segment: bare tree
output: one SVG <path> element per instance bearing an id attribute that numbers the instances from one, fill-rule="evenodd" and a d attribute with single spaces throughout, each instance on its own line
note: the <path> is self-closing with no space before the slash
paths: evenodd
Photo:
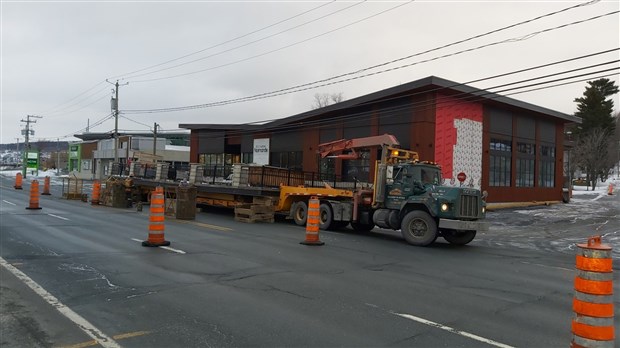
<path id="1" fill-rule="evenodd" d="M 343 101 L 343 92 L 333 93 L 332 94 L 326 93 L 316 93 L 314 96 L 314 101 L 311 107 L 312 109 L 316 109 L 320 108 Z"/>
<path id="2" fill-rule="evenodd" d="M 615 161 L 615 154 L 612 150 L 614 141 L 613 137 L 609 136 L 609 132 L 600 128 L 596 128 L 585 134 L 582 134 L 577 142 L 577 146 L 573 149 L 573 159 L 581 169 L 585 171 L 588 185 L 594 190 L 598 179 L 605 180 L 607 179 L 610 169 L 613 168 Z"/>

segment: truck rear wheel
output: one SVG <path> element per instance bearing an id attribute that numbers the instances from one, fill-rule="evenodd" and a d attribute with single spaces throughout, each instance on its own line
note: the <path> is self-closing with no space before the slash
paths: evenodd
<path id="1" fill-rule="evenodd" d="M 427 213 L 423 211 L 416 210 L 408 213 L 401 222 L 401 232 L 406 241 L 410 244 L 418 246 L 427 246 L 433 243 L 437 238 L 438 234 L 436 221 Z"/>
<path id="2" fill-rule="evenodd" d="M 321 205 L 320 203 L 319 214 L 319 228 L 322 230 L 327 230 L 332 226 L 333 222 L 333 214 L 332 209 L 330 205 L 326 203 L 322 203 Z"/>
<path id="3" fill-rule="evenodd" d="M 466 245 L 474 239 L 476 235 L 476 230 L 447 230 L 442 232 L 443 238 L 451 244 L 460 245 Z"/>
<path id="4" fill-rule="evenodd" d="M 300 226 L 304 226 L 306 225 L 308 208 L 306 203 L 302 201 L 298 201 L 300 202 L 295 203 L 292 208 L 292 216 L 295 223 Z"/>

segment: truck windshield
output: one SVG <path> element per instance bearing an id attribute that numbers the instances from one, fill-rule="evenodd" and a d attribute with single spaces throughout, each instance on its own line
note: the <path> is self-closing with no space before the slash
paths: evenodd
<path id="1" fill-rule="evenodd" d="M 441 183 L 441 179 L 440 172 L 438 169 L 432 168 L 428 167 L 430 168 L 421 168 L 420 173 L 421 182 L 424 184 L 437 185 Z"/>

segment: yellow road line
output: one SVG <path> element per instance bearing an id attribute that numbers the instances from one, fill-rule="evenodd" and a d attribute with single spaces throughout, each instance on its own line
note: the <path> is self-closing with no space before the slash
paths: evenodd
<path id="1" fill-rule="evenodd" d="M 146 335 L 150 333 L 150 331 L 135 331 L 137 332 L 133 332 L 121 334 L 113 336 L 112 337 L 113 339 L 118 340 L 135 337 Z M 56 347 L 59 348 L 82 348 L 96 346 L 98 345 L 98 341 L 92 340 L 73 345 Z"/>
<path id="2" fill-rule="evenodd" d="M 179 223 L 190 224 L 197 226 L 223 231 L 232 231 L 233 229 L 225 227 L 219 226 L 203 223 L 193 221 L 179 220 L 174 220 Z"/>

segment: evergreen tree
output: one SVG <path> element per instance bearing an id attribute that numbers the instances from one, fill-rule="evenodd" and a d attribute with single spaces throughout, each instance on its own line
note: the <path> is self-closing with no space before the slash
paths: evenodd
<path id="1" fill-rule="evenodd" d="M 574 115 L 582 119 L 582 123 L 576 127 L 575 132 L 577 136 L 588 134 L 595 129 L 599 128 L 605 131 L 607 135 L 612 135 L 615 129 L 615 120 L 612 115 L 614 104 L 612 99 L 606 99 L 619 92 L 618 88 L 613 81 L 603 78 L 597 80 L 588 82 L 588 86 L 582 97 L 574 100 L 577 104 L 578 111 Z"/>

